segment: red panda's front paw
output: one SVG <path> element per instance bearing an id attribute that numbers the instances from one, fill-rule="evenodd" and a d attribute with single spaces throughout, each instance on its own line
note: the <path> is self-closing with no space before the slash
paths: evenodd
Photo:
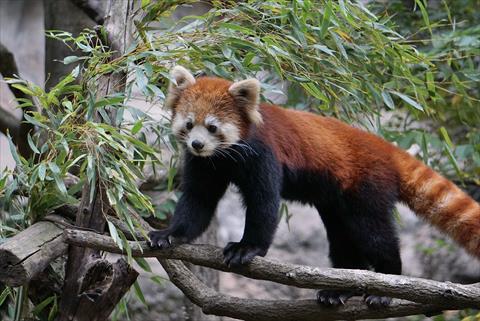
<path id="1" fill-rule="evenodd" d="M 320 304 L 327 306 L 334 306 L 345 305 L 346 301 L 351 297 L 357 295 L 353 292 L 348 291 L 332 290 L 321 290 L 317 292 L 317 302 Z"/>
<path id="2" fill-rule="evenodd" d="M 265 256 L 268 250 L 261 247 L 241 242 L 229 242 L 223 251 L 224 257 L 224 263 L 230 267 L 233 266 L 238 266 L 250 263 L 255 256 Z"/>
<path id="3" fill-rule="evenodd" d="M 170 234 L 165 231 L 152 231 L 148 233 L 149 241 L 147 242 L 149 246 L 149 247 L 153 248 L 164 249 L 171 247 L 171 243 L 169 235 Z"/>
<path id="4" fill-rule="evenodd" d="M 385 307 L 390 305 L 392 301 L 392 298 L 388 297 L 379 296 L 373 295 L 365 295 L 364 300 L 369 307 L 374 308 L 380 308 Z"/>

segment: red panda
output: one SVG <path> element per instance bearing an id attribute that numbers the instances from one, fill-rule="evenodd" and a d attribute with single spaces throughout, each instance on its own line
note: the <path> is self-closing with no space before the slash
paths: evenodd
<path id="1" fill-rule="evenodd" d="M 178 242 L 188 242 L 198 237 L 208 226 L 218 203 L 230 183 L 238 186 L 246 208 L 246 220 L 244 234 L 240 242 L 231 242 L 224 249 L 225 263 L 229 265 L 248 264 L 256 255 L 265 256 L 273 238 L 277 224 L 280 198 L 305 203 L 317 208 L 326 228 L 330 249 L 330 258 L 334 267 L 343 268 L 372 269 L 380 273 L 401 274 L 401 263 L 398 240 L 392 214 L 396 202 L 403 202 L 418 214 L 449 235 L 474 256 L 480 257 L 480 205 L 455 185 L 404 151 L 375 135 L 350 126 L 336 119 L 284 108 L 260 102 L 260 83 L 254 78 L 233 83 L 225 79 L 206 77 L 196 79 L 184 67 L 176 66 L 172 71 L 166 106 L 172 110 L 172 130 L 185 147 L 182 183 L 182 194 L 169 227 L 149 234 L 151 246 L 163 248 L 171 245 L 171 237 Z M 317 296 L 319 302 L 328 305 L 343 304 L 350 296 L 358 294 L 335 291 L 320 291 Z M 391 302 L 389 298 L 364 295 L 368 305 L 386 305 Z"/>

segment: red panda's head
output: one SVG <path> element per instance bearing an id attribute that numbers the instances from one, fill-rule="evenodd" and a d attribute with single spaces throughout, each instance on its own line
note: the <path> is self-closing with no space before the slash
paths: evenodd
<path id="1" fill-rule="evenodd" d="M 207 157 L 230 147 L 246 137 L 251 126 L 262 124 L 262 117 L 258 109 L 260 89 L 260 85 L 257 79 L 249 79 L 233 83 L 227 80 L 219 78 L 203 77 L 195 79 L 191 73 L 183 67 L 175 66 L 170 73 L 172 81 L 169 86 L 168 94 L 165 105 L 172 110 L 172 130 L 179 140 L 184 143 L 191 153 L 198 156 Z"/>

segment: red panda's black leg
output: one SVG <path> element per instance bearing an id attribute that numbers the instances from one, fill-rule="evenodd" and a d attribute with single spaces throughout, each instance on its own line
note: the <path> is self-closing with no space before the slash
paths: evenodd
<path id="1" fill-rule="evenodd" d="M 208 227 L 215 212 L 218 202 L 225 192 L 229 182 L 225 176 L 216 174 L 209 165 L 209 163 L 202 160 L 193 158 L 187 155 L 184 167 L 184 172 L 182 178 L 182 194 L 175 208 L 175 212 L 167 229 L 149 232 L 150 243 L 150 247 L 165 248 L 171 246 L 171 237 L 175 243 L 184 243 L 192 241 L 203 233 Z"/>
<path id="2" fill-rule="evenodd" d="M 242 239 L 238 242 L 232 242 L 227 245 L 224 250 L 224 260 L 226 264 L 235 266 L 249 263 L 256 256 L 265 256 L 273 240 L 275 231 L 278 224 L 278 213 L 280 201 L 280 194 L 282 174 L 280 166 L 270 150 L 265 146 L 260 143 L 253 142 L 249 144 L 257 151 L 257 156 L 246 162 L 238 176 L 235 178 L 234 182 L 239 188 L 246 206 L 246 218 L 244 232 Z"/>
<path id="3" fill-rule="evenodd" d="M 361 253 L 348 232 L 348 226 L 342 222 L 342 217 L 332 209 L 328 209 L 317 206 L 319 212 L 327 232 L 327 236 L 329 243 L 329 255 L 333 268 L 368 269 L 369 265 L 366 259 Z M 354 296 L 363 295 L 353 291 L 331 290 L 321 290 L 317 292 L 317 301 L 321 304 L 331 306 L 343 305 L 348 299 Z"/>
<path id="4" fill-rule="evenodd" d="M 402 267 L 400 255 L 399 244 L 393 217 L 394 199 L 395 192 L 389 193 L 388 187 L 384 187 L 381 193 L 370 193 L 360 200 L 349 200 L 349 209 L 341 217 L 348 226 L 346 233 L 350 234 L 353 240 L 374 271 L 387 274 L 401 274 Z M 391 301 L 391 298 L 365 294 L 365 302 L 372 307 L 379 307 L 389 305 Z M 365 187 L 364 190 L 370 190 Z"/>

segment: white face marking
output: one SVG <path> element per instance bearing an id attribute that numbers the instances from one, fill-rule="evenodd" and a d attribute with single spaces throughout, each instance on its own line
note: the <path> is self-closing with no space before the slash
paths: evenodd
<path id="1" fill-rule="evenodd" d="M 216 117 L 212 115 L 207 115 L 205 119 L 205 123 L 207 126 L 210 125 L 214 125 L 218 127 L 220 124 L 220 123 Z"/>
<path id="2" fill-rule="evenodd" d="M 184 143 L 191 153 L 197 156 L 207 157 L 213 155 L 216 149 L 226 149 L 236 142 L 240 140 L 240 131 L 238 127 L 231 123 L 227 122 L 223 123 L 216 117 L 212 115 L 207 115 L 205 118 L 204 123 L 195 123 L 195 114 L 191 113 L 186 114 L 177 113 L 172 121 L 172 132 Z M 199 143 L 204 146 L 197 149 L 193 148 L 194 142 Z M 208 128 L 212 125 L 216 127 L 215 132 L 210 132 Z M 187 128 L 187 123 L 191 122 L 193 126 L 191 129 Z M 222 142 L 219 137 L 224 137 Z"/>
<path id="3" fill-rule="evenodd" d="M 171 125 L 172 131 L 176 136 L 180 136 L 181 133 L 183 129 L 185 129 L 186 124 L 188 120 L 186 116 L 182 114 L 178 113 L 177 113 L 174 118 Z"/>
<path id="4" fill-rule="evenodd" d="M 196 125 L 191 130 L 186 141 L 187 146 L 194 155 L 206 157 L 207 156 L 211 156 L 214 152 L 215 149 L 218 145 L 218 139 L 208 131 L 206 127 L 202 125 Z M 200 142 L 203 146 L 201 150 L 197 150 L 192 146 L 194 141 Z"/>
<path id="5" fill-rule="evenodd" d="M 225 138 L 225 142 L 229 145 L 233 144 L 240 140 L 240 132 L 238 127 L 230 123 L 224 123 L 223 125 L 219 126 L 219 127 Z"/>

